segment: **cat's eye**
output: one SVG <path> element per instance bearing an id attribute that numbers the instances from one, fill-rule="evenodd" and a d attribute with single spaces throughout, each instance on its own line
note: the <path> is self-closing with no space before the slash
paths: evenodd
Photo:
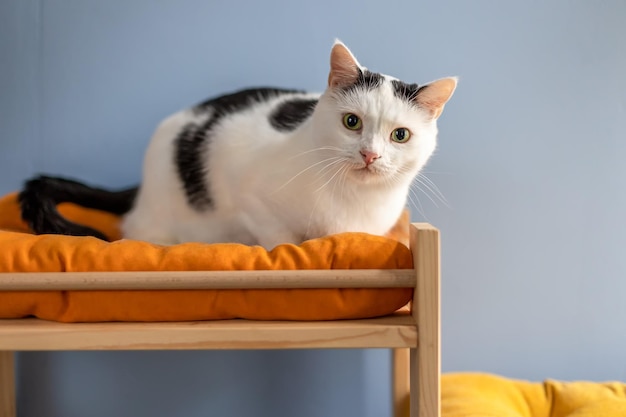
<path id="1" fill-rule="evenodd" d="M 359 130 L 362 126 L 362 122 L 360 118 L 354 114 L 350 113 L 348 113 L 344 115 L 343 119 L 343 123 L 345 127 L 351 130 Z"/>
<path id="2" fill-rule="evenodd" d="M 408 141 L 410 139 L 411 135 L 410 131 L 406 128 L 396 128 L 391 134 L 391 140 L 398 143 L 404 143 Z"/>

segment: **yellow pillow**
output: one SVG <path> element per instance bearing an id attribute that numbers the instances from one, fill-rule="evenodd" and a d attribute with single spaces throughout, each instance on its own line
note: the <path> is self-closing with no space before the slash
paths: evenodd
<path id="1" fill-rule="evenodd" d="M 535 383 L 510 379 L 487 374 L 472 373 L 444 374 L 442 380 L 442 417 L 626 417 L 626 384 L 618 382 L 597 383 L 593 382 L 561 382 L 550 380 L 540 383 Z"/>

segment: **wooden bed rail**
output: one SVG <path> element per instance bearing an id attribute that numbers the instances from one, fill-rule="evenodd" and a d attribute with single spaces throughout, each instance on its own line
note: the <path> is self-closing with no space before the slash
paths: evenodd
<path id="1" fill-rule="evenodd" d="M 416 322 L 419 335 L 417 349 L 410 349 L 410 417 L 440 417 L 441 411 L 441 355 L 440 280 L 440 237 L 439 230 L 428 224 L 422 223 L 413 225 L 410 229 L 410 241 L 417 278 L 417 285 L 414 291 L 412 314 Z"/>
<path id="2" fill-rule="evenodd" d="M 409 269 L 366 269 L 360 270 L 348 269 L 346 270 L 310 270 L 224 271 L 153 271 L 99 272 L 56 272 L 34 273 L 3 273 L 0 277 L 0 291 L 85 290 L 177 290 L 216 289 L 283 289 L 304 288 L 308 289 L 319 288 L 412 288 L 416 287 L 415 270 Z"/>
<path id="3" fill-rule="evenodd" d="M 410 228 L 410 243 L 415 269 L 374 270 L 214 271 L 193 271 L 49 273 L 0 273 L 0 291 L 68 290 L 261 289 L 299 288 L 414 288 L 412 312 L 371 319 L 318 322 L 298 322 L 230 320 L 201 322 L 151 323 L 60 323 L 34 319 L 0 320 L 0 417 L 16 417 L 15 393 L 14 352 L 33 350 L 53 351 L 59 350 L 247 349 L 354 348 L 394 348 L 393 389 L 394 417 L 440 417 L 440 251 L 439 230 L 426 223 L 413 223 Z"/>
<path id="4" fill-rule="evenodd" d="M 0 417 L 16 417 L 15 390 L 15 377 L 14 354 L 10 351 L 0 351 Z"/>

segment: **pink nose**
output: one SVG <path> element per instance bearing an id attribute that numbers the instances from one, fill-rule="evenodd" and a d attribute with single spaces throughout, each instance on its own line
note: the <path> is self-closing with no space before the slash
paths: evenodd
<path id="1" fill-rule="evenodd" d="M 366 164 L 366 166 L 368 166 L 374 162 L 375 160 L 381 158 L 379 157 L 381 156 L 374 152 L 366 150 L 361 150 L 360 153 L 362 155 L 363 159 Z"/>

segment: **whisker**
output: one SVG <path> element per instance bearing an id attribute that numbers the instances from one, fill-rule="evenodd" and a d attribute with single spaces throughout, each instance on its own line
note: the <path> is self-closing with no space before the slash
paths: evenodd
<path id="1" fill-rule="evenodd" d="M 445 207 L 450 208 L 450 204 L 436 184 L 422 172 L 418 172 L 411 182 L 411 186 L 415 186 L 431 200 L 436 207 L 440 207 L 439 206 L 435 199 L 442 203 Z M 411 172 L 409 168 L 405 167 L 400 167 L 398 170 L 399 173 L 404 174 L 410 174 Z"/>
<path id="2" fill-rule="evenodd" d="M 343 203 L 344 200 L 344 190 L 347 178 L 347 175 L 349 171 L 349 167 L 350 166 L 346 165 L 344 166 L 344 170 L 340 179 L 341 183 L 341 189 L 340 198 Z"/>
<path id="3" fill-rule="evenodd" d="M 413 197 L 410 193 L 407 195 L 409 202 L 410 206 L 418 207 L 418 202 L 417 204 L 413 198 Z M 423 214 L 420 210 L 420 215 L 421 213 L 423 217 Z"/>
<path id="4" fill-rule="evenodd" d="M 407 199 L 410 206 L 415 207 L 420 215 L 427 221 L 428 217 L 425 212 L 421 200 L 415 190 L 410 186 L 409 186 L 407 195 Z M 403 182 L 402 177 L 394 175 L 389 178 L 394 184 L 398 184 Z M 405 168 L 400 168 L 399 171 L 401 174 L 410 172 Z M 419 186 L 419 184 L 415 184 L 420 191 L 424 192 Z M 410 184 L 413 185 L 413 182 Z M 427 195 L 427 197 L 431 197 Z"/>
<path id="5" fill-rule="evenodd" d="M 439 207 L 437 203 L 433 197 L 427 192 L 428 188 L 426 190 L 420 186 L 420 184 L 423 185 L 423 183 L 422 182 L 418 180 L 417 182 L 413 182 L 412 186 L 413 185 L 425 195 L 435 206 L 435 207 L 439 208 Z"/>
<path id="6" fill-rule="evenodd" d="M 409 188 L 409 192 L 408 195 L 407 195 L 413 206 L 417 209 L 419 214 L 425 219 L 427 219 L 427 216 L 425 212 L 422 204 L 418 196 L 413 189 Z M 415 197 L 415 200 L 412 198 Z"/>
<path id="7" fill-rule="evenodd" d="M 329 146 L 323 146 L 325 147 L 321 147 L 312 149 L 302 152 L 290 157 L 289 160 L 295 159 L 296 158 L 310 153 L 315 152 L 326 150 L 330 150 L 340 152 L 344 151 L 341 148 Z"/>
<path id="8" fill-rule="evenodd" d="M 349 165 L 345 164 L 340 168 L 340 176 L 337 181 L 333 184 L 332 194 L 334 195 L 336 186 L 340 182 L 344 175 L 344 174 L 348 168 L 348 166 Z"/>
<path id="9" fill-rule="evenodd" d="M 295 175 L 284 184 L 277 189 L 272 192 L 275 193 L 279 191 L 285 187 L 299 176 L 306 172 L 307 171 L 319 165 L 329 161 L 342 158 L 343 157 L 333 156 L 335 157 L 328 158 L 321 161 L 319 161 L 304 169 L 297 174 Z"/>
<path id="10" fill-rule="evenodd" d="M 449 204 L 443 195 L 433 190 L 431 186 L 420 179 L 416 177 L 412 183 L 412 184 L 418 188 L 421 191 L 434 203 L 436 207 L 439 207 L 435 200 L 436 199 L 449 208 Z"/>
<path id="11" fill-rule="evenodd" d="M 448 208 L 449 204 L 447 200 L 437 185 L 429 178 L 425 175 L 421 173 L 419 173 L 417 178 L 421 178 L 423 181 L 422 183 L 428 187 Z"/>
<path id="12" fill-rule="evenodd" d="M 313 218 L 319 204 L 320 199 L 323 194 L 319 193 L 311 210 L 307 224 L 305 235 L 310 237 L 310 231 Z M 322 189 L 328 184 L 340 173 L 346 173 L 350 166 L 346 164 L 339 167 L 331 177 L 330 179 L 326 181 L 323 185 L 313 192 L 318 192 Z M 348 160 L 347 158 L 342 158 L 342 160 L 335 161 L 330 163 L 322 169 L 326 169 L 330 166 L 340 162 L 344 162 Z M 330 192 L 334 193 L 334 190 L 337 184 L 337 181 L 333 186 L 333 190 Z"/>
<path id="13" fill-rule="evenodd" d="M 335 192 L 336 189 L 338 184 L 340 183 L 342 184 L 341 188 L 343 192 L 343 184 L 342 179 L 344 179 L 346 175 L 344 175 L 347 170 L 349 166 L 347 165 L 343 165 L 340 169 L 339 176 L 336 181 L 334 181 L 332 190 L 330 191 L 334 198 L 331 200 L 333 203 L 333 207 L 331 207 L 331 211 L 334 212 L 335 210 L 335 205 L 339 205 L 343 204 L 343 193 L 341 193 L 340 197 L 336 198 L 337 194 Z"/>
<path id="14" fill-rule="evenodd" d="M 426 174 L 446 175 L 453 175 L 453 172 L 449 171 L 438 171 L 426 170 L 422 170 L 421 173 Z"/>
<path id="15" fill-rule="evenodd" d="M 338 163 L 344 162 L 348 160 L 348 158 L 341 158 L 328 164 L 317 172 L 316 174 L 319 175 L 323 175 L 321 174 L 332 166 Z"/>
<path id="16" fill-rule="evenodd" d="M 314 191 L 314 192 L 318 192 L 320 191 L 336 177 L 339 172 L 341 172 L 342 167 L 340 168 L 333 174 L 329 180 L 327 180 L 324 184 Z"/>

